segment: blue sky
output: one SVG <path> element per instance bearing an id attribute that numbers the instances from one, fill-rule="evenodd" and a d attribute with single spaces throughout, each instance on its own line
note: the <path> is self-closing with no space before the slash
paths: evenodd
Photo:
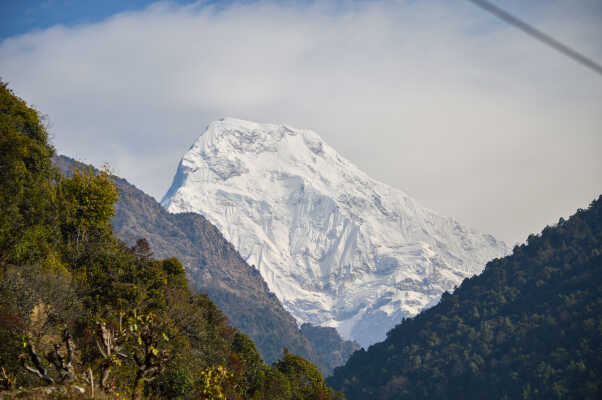
<path id="1" fill-rule="evenodd" d="M 12 36 L 48 28 L 57 25 L 72 26 L 82 24 L 95 23 L 119 13 L 140 10 L 159 0 L 0 0 L 0 15 L 2 19 L 0 26 L 0 40 Z M 232 2 L 231 0 L 167 0 L 171 3 L 183 5 L 198 3 L 209 5 L 226 6 Z M 238 3 L 248 3 L 255 0 L 239 0 Z"/>
<path id="2" fill-rule="evenodd" d="M 160 200 L 169 186 L 180 157 L 212 119 L 231 117 L 309 128 L 371 176 L 400 189 L 428 207 L 513 244 L 583 206 L 599 195 L 602 178 L 602 79 L 575 62 L 501 22 L 465 0 L 400 0 L 374 1 L 330 0 L 291 2 L 268 0 L 233 2 L 199 2 L 200 7 L 189 7 L 190 0 L 150 5 L 151 1 L 27 0 L 0 0 L 0 75 L 16 93 L 47 115 L 53 142 L 59 152 L 100 166 L 107 161 L 117 173 Z M 602 62 L 602 0 L 494 0 L 499 5 L 596 60 Z"/>
<path id="3" fill-rule="evenodd" d="M 96 23 L 120 13 L 142 10 L 152 4 L 161 2 L 179 5 L 201 4 L 203 6 L 209 6 L 226 7 L 233 3 L 241 4 L 258 3 L 257 0 L 129 0 L 28 0 L 0 0 L 0 14 L 1 18 L 0 31 L 0 40 L 13 36 L 46 29 L 58 25 L 62 25 L 68 27 Z M 511 10 L 527 17 L 532 11 L 541 7 L 547 0 L 540 0 L 527 2 L 515 0 L 504 0 L 493 2 L 500 6 L 506 6 Z M 484 14 L 482 24 L 473 27 L 475 34 L 503 23 L 487 15 L 482 11 L 477 11 Z M 602 2 L 587 0 L 587 13 L 602 16 Z M 289 4 L 310 3 L 306 0 L 300 0 Z M 414 3 L 421 0 L 405 0 L 406 3 Z M 454 0 L 458 3 L 465 2 L 465 0 Z M 467 6 L 459 3 L 458 7 Z M 372 0 L 359 0 L 365 2 L 369 2 Z M 347 1 L 339 1 L 341 5 Z"/>
<path id="4" fill-rule="evenodd" d="M 157 1 L 157 0 L 59 0 L 0 0 L 0 14 L 2 18 L 2 24 L 0 24 L 0 40 L 10 36 L 26 33 L 36 30 L 45 29 L 55 25 L 71 26 L 81 24 L 95 23 L 111 16 L 122 12 L 140 10 Z M 210 0 L 201 2 L 207 4 L 217 4 L 226 5 L 231 1 Z M 191 4 L 199 0 L 170 0 L 171 3 L 182 4 Z"/>
<path id="5" fill-rule="evenodd" d="M 15 35 L 48 28 L 55 25 L 63 25 L 70 26 L 97 22 L 120 12 L 142 9 L 152 3 L 153 0 L 24 0 L 0 0 L 0 14 L 2 18 L 2 24 L 0 24 L 0 39 Z M 191 3 L 191 0 L 174 0 L 178 3 Z"/>

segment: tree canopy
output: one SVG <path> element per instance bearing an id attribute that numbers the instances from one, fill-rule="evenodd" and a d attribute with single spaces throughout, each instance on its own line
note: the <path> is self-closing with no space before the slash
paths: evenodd
<path id="1" fill-rule="evenodd" d="M 545 228 L 540 235 L 529 235 L 526 244 L 515 247 L 512 255 L 489 262 L 481 275 L 466 279 L 453 294 L 445 293 L 438 305 L 402 323 L 389 332 L 385 341 L 355 353 L 344 367 L 338 368 L 327 382 L 353 399 L 597 399 L 602 398 L 602 195 L 585 210 L 580 210 L 568 220 L 560 219 L 557 225 Z"/>
<path id="2" fill-rule="evenodd" d="M 0 308 L 0 397 L 39 398 L 90 398 L 271 399 L 314 399 L 315 390 L 300 397 L 291 391 L 299 376 L 265 364 L 250 339 L 229 325 L 225 316 L 206 296 L 189 290 L 183 265 L 175 258 L 156 260 L 144 238 L 129 247 L 113 235 L 110 222 L 118 195 L 109 170 L 75 169 L 68 178 L 57 171 L 50 160 L 54 152 L 39 114 L 17 97 L 2 83 L 0 87 Z M 320 380 L 320 399 L 334 398 L 335 394 L 323 385 L 323 379 L 312 364 L 299 357 L 300 362 Z"/>

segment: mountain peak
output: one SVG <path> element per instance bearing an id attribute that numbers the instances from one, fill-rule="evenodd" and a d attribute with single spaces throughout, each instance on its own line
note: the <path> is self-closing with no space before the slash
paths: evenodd
<path id="1" fill-rule="evenodd" d="M 249 264 L 255 265 L 271 289 L 298 321 L 337 328 L 344 338 L 351 338 L 366 346 L 385 337 L 386 332 L 402 319 L 436 303 L 444 290 L 451 290 L 465 278 L 481 271 L 487 260 L 504 255 L 507 250 L 504 244 L 423 207 L 399 190 L 372 179 L 322 140 L 316 132 L 275 124 L 264 124 L 228 118 L 211 123 L 181 160 L 174 182 L 161 204 L 171 212 L 198 212 L 215 224 Z"/>
<path id="2" fill-rule="evenodd" d="M 215 151 L 216 149 L 235 153 L 248 152 L 260 153 L 266 151 L 270 152 L 281 151 L 286 147 L 298 151 L 304 151 L 303 146 L 313 154 L 320 154 L 323 148 L 324 142 L 315 132 L 296 128 L 283 124 L 260 123 L 234 118 L 223 118 L 210 123 L 191 148 L 195 148 L 200 151 L 209 150 Z"/>

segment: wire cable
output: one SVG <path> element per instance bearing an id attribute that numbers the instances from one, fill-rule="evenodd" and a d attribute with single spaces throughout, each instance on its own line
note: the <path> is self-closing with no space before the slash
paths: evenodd
<path id="1" fill-rule="evenodd" d="M 535 28 L 523 21 L 491 3 L 484 0 L 468 0 L 485 10 L 493 14 L 502 20 L 512 25 L 538 40 L 544 43 L 586 67 L 602 76 L 602 66 L 596 62 L 575 50 Z"/>

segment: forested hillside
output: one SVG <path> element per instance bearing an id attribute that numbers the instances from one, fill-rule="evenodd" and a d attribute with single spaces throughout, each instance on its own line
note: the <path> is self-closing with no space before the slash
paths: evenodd
<path id="1" fill-rule="evenodd" d="M 225 240 L 219 230 L 199 214 L 192 213 L 172 214 L 163 209 L 158 202 L 125 180 L 118 177 L 111 176 L 120 196 L 115 204 L 115 214 L 111 222 L 115 235 L 131 246 L 139 238 L 146 238 L 155 256 L 162 257 L 176 256 L 183 264 L 188 272 L 189 281 L 196 290 L 207 295 L 224 313 L 232 324 L 250 337 L 255 342 L 262 357 L 270 364 L 281 357 L 283 347 L 315 363 L 324 374 L 330 374 L 336 366 L 342 365 L 359 345 L 342 340 L 337 332 L 328 328 L 312 327 L 310 337 L 301 331 L 293 317 L 289 314 L 269 288 L 257 270 L 245 262 L 231 244 Z M 88 167 L 65 156 L 57 156 L 54 161 L 58 169 L 69 176 L 75 168 L 81 169 Z M 322 346 L 312 339 L 322 333 L 329 336 L 329 346 Z"/>
<path id="2" fill-rule="evenodd" d="M 130 246 L 115 237 L 110 223 L 118 193 L 107 172 L 75 171 L 68 179 L 53 167 L 51 160 L 54 152 L 38 114 L 0 83 L 0 251 L 0 398 L 100 398 L 283 399 L 318 399 L 341 398 L 329 389 L 315 366 L 302 358 L 287 352 L 272 366 L 265 365 L 250 338 L 230 326 L 221 312 L 205 295 L 193 293 L 188 287 L 182 264 L 175 258 L 154 259 L 147 241 L 140 239 Z"/>
<path id="3" fill-rule="evenodd" d="M 511 256 L 489 262 L 481 275 L 465 280 L 453 294 L 445 294 L 437 306 L 405 321 L 389 332 L 385 341 L 353 355 L 345 366 L 338 369 L 328 381 L 334 388 L 341 389 L 350 399 L 602 399 L 602 196 L 586 210 L 580 210 L 568 220 L 561 219 L 556 226 L 545 228 L 541 234 L 529 236 L 526 244 L 515 247 Z"/>

